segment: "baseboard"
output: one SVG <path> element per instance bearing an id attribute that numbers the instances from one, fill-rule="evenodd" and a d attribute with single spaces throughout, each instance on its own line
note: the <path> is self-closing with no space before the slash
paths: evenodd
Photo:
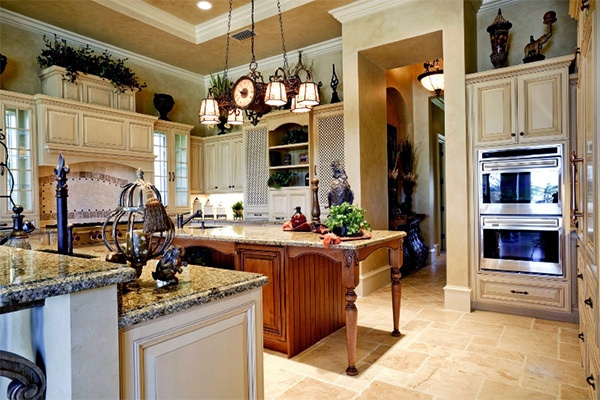
<path id="1" fill-rule="evenodd" d="M 577 309 L 573 309 L 570 313 L 552 311 L 521 307 L 513 307 L 504 305 L 473 301 L 473 309 L 485 311 L 498 312 L 502 313 L 519 315 L 537 318 L 547 319 L 565 322 L 575 323 L 579 323 L 579 313 Z"/>
<path id="2" fill-rule="evenodd" d="M 355 290 L 358 296 L 362 297 L 367 295 L 385 286 L 391 282 L 391 277 L 390 273 L 391 265 L 386 265 L 384 266 L 360 276 L 359 280 L 359 284 Z"/>
<path id="3" fill-rule="evenodd" d="M 468 287 L 449 285 L 444 286 L 445 300 L 445 308 L 460 311 L 467 312 L 471 312 L 471 297 L 472 289 Z"/>

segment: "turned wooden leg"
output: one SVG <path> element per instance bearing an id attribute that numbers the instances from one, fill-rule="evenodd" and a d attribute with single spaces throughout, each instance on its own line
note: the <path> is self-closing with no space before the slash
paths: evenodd
<path id="1" fill-rule="evenodd" d="M 357 296 L 353 288 L 346 288 L 347 290 L 345 295 L 346 301 L 346 318 L 347 342 L 348 364 L 346 371 L 347 375 L 353 376 L 358 374 L 358 371 L 355 365 L 356 359 L 357 329 L 357 322 L 358 312 L 355 303 Z"/>
<path id="2" fill-rule="evenodd" d="M 391 335 L 397 337 L 401 336 L 399 328 L 399 323 L 401 300 L 401 285 L 400 280 L 401 276 L 400 269 L 402 265 L 403 246 L 403 239 L 400 238 L 398 248 L 390 251 L 390 262 L 392 269 L 392 288 L 391 286 L 392 294 L 393 322 L 393 330 Z"/>
<path id="3" fill-rule="evenodd" d="M 342 277 L 343 283 L 346 289 L 345 297 L 346 303 L 345 311 L 346 317 L 346 331 L 348 362 L 348 366 L 346 370 L 346 374 L 352 376 L 357 375 L 358 371 L 356 367 L 357 322 L 358 320 L 358 311 L 355 303 L 357 296 L 354 290 L 358 284 L 359 279 L 358 256 L 355 250 L 346 250 L 344 254 L 343 268 Z"/>

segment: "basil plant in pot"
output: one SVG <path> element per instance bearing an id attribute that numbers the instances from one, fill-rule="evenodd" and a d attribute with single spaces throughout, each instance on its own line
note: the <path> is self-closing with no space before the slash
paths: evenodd
<path id="1" fill-rule="evenodd" d="M 339 236 L 362 236 L 364 230 L 371 231 L 370 224 L 365 219 L 365 210 L 359 207 L 346 202 L 345 202 L 340 205 L 331 207 L 329 214 L 324 224 L 335 234 Z"/>

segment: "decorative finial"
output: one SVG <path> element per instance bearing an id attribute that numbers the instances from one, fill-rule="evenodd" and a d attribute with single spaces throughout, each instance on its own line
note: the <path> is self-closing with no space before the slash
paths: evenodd
<path id="1" fill-rule="evenodd" d="M 69 166 L 65 162 L 62 151 L 59 156 L 57 168 L 54 169 L 54 174 L 56 175 L 57 185 L 57 190 L 61 188 L 66 188 L 67 186 L 66 181 L 67 183 L 67 175 L 70 171 Z"/>
<path id="2" fill-rule="evenodd" d="M 143 179 L 144 175 L 144 174 L 141 168 L 138 168 L 137 172 L 136 173 L 137 178 L 139 179 Z"/>

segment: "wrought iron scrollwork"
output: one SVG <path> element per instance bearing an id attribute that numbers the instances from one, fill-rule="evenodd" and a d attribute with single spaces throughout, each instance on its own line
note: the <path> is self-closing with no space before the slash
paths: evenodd
<path id="1" fill-rule="evenodd" d="M 46 377 L 43 371 L 35 364 L 29 360 L 23 357 L 13 353 L 5 351 L 0 351 L 0 375 L 8 378 L 12 381 L 8 386 L 7 395 L 8 399 L 14 400 L 33 399 L 31 400 L 43 399 L 46 388 Z"/>

